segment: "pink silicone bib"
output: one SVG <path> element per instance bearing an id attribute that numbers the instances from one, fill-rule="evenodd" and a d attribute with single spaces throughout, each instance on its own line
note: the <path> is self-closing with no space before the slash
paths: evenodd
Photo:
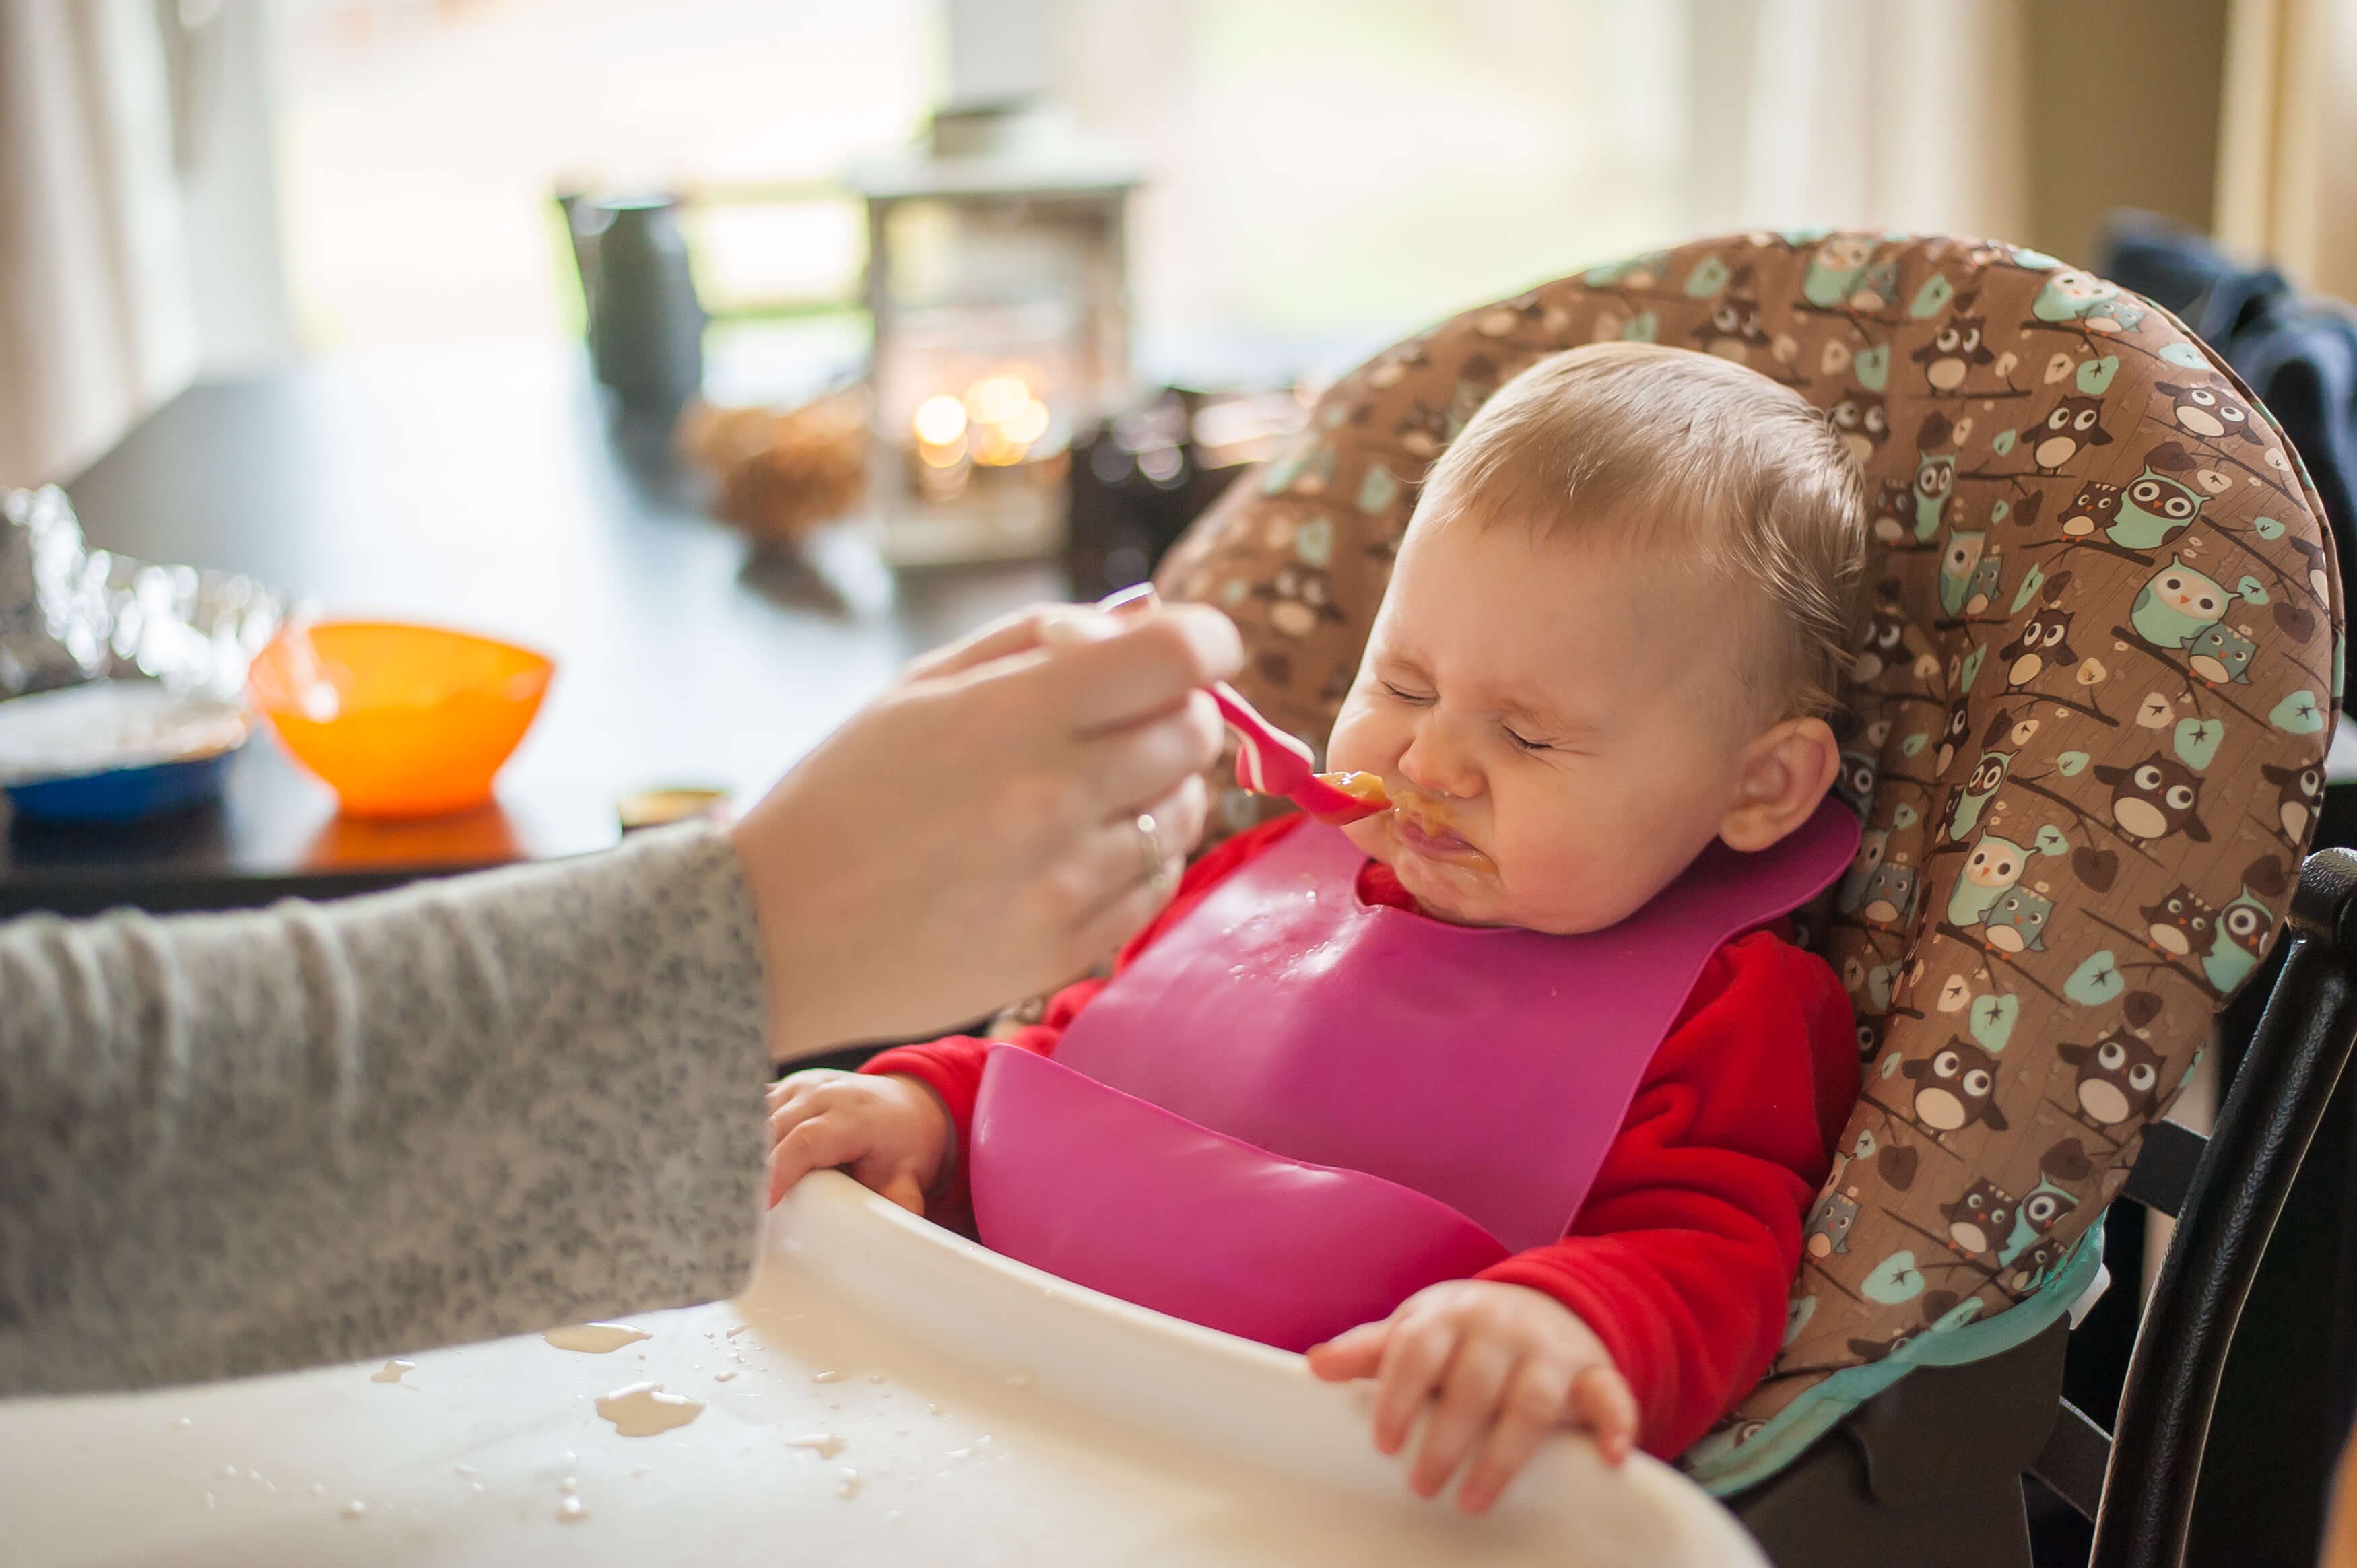
<path id="1" fill-rule="evenodd" d="M 970 1164 L 977 1224 L 985 1244 L 1067 1278 L 1212 1326 L 1296 1350 L 1386 1313 L 1409 1293 L 1560 1238 L 1577 1213 L 1644 1071 L 1710 956 L 1727 940 L 1799 906 L 1841 874 L 1857 841 L 1857 819 L 1830 800 L 1794 835 L 1754 856 L 1713 845 L 1652 902 L 1613 929 L 1577 937 L 1459 927 L 1358 899 L 1354 883 L 1364 858 L 1340 832 L 1307 822 L 1217 887 L 1100 994 L 1067 1031 L 1052 1060 L 1009 1047 L 992 1051 L 977 1104 Z"/>

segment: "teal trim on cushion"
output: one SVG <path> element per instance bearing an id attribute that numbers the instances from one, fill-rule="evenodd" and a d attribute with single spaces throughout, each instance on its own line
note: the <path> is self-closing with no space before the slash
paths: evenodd
<path id="1" fill-rule="evenodd" d="M 1713 1496 L 1727 1497 L 1769 1479 L 1787 1466 L 1846 1415 L 1917 1366 L 1959 1366 L 1993 1357 L 2027 1342 L 2063 1317 L 2086 1291 L 2102 1264 L 2104 1223 L 2100 1216 L 2053 1275 L 2035 1292 L 2007 1310 L 1980 1322 L 1967 1318 L 1952 1327 L 1934 1326 L 1914 1337 L 1880 1360 L 1843 1369 L 1811 1387 L 1741 1444 L 1721 1445 L 1707 1438 L 1681 1459 L 1690 1477 Z"/>

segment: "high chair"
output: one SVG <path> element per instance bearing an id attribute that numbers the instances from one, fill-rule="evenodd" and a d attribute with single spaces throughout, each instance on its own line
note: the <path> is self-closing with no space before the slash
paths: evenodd
<path id="1" fill-rule="evenodd" d="M 1870 542 L 1856 665 L 1843 693 L 1841 793 L 1866 819 L 1857 864 L 1797 925 L 1841 976 L 1857 1010 L 1863 1089 L 1804 1231 L 1783 1348 L 1757 1390 L 1684 1459 L 1693 1477 L 1728 1501 L 1780 1563 L 2028 1564 L 2020 1477 L 2031 1471 L 2098 1520 L 2096 1563 L 2174 1563 L 2181 1554 L 2208 1418 L 2243 1298 L 2356 1032 L 2357 856 L 2333 850 L 2300 865 L 2322 800 L 2322 760 L 2341 698 L 2341 593 L 2321 508 L 2295 452 L 2230 370 L 2167 312 L 2101 279 L 2018 246 L 1952 238 L 1815 231 L 1727 235 L 1598 268 L 1461 315 L 1378 356 L 1331 388 L 1294 445 L 1203 516 L 1157 574 L 1164 593 L 1225 607 L 1252 653 L 1238 686 L 1275 722 L 1322 741 L 1349 687 L 1425 468 L 1502 381 L 1544 355 L 1592 341 L 1635 338 L 1738 359 L 1821 406 L 1868 479 Z M 2179 1218 L 2145 1319 L 2114 1438 L 2058 1400 L 2072 1311 L 2102 1291 L 2102 1214 L 2121 1195 Z M 2295 930 L 2287 964 L 2209 1142 L 2166 1119 L 2227 1003 L 2259 967 L 2287 912 Z M 1214 832 L 1246 827 L 1265 807 L 1228 791 Z"/>

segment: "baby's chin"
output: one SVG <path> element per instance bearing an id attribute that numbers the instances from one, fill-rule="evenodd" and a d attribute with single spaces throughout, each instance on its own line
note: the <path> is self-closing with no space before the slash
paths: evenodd
<path id="1" fill-rule="evenodd" d="M 1382 843 L 1363 845 L 1372 858 L 1388 865 L 1424 914 L 1451 923 L 1469 926 L 1517 926 L 1524 924 L 1494 871 L 1437 862 L 1400 846 L 1384 835 Z"/>
<path id="2" fill-rule="evenodd" d="M 1607 929 L 1625 918 L 1648 899 L 1632 889 L 1614 889 L 1602 898 L 1566 896 L 1540 901 L 1523 897 L 1510 878 L 1496 869 L 1478 869 L 1433 861 L 1405 849 L 1378 833 L 1359 842 L 1371 857 L 1388 865 L 1424 913 L 1446 922 L 1471 927 L 1510 927 L 1558 935 L 1578 935 Z"/>

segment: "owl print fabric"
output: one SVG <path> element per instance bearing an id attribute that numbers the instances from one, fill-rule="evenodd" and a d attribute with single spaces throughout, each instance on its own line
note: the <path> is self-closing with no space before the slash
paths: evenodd
<path id="1" fill-rule="evenodd" d="M 2321 800 L 2323 757 L 2341 694 L 2342 605 L 2320 505 L 2282 434 L 2224 366 L 2162 309 L 2050 257 L 1996 242 L 1857 233 L 1751 233 L 1634 257 L 1466 313 L 1382 354 L 1333 387 L 1292 449 L 1233 488 L 1182 540 L 1158 575 L 1166 594 L 1218 604 L 1238 621 L 1254 658 L 1237 683 L 1276 723 L 1322 741 L 1348 689 L 1425 469 L 1503 380 L 1549 352 L 1613 338 L 1683 346 L 1743 361 L 1820 405 L 1867 478 L 1871 539 L 1836 789 L 1866 820 L 1855 866 L 1806 924 L 1857 1013 L 1862 1094 L 1807 1226 L 1783 1349 L 1763 1383 L 1705 1444 L 1724 1458 L 1833 1373 L 1926 1354 L 1910 1345 L 2000 1316 L 2053 1276 L 2125 1179 L 2147 1125 L 2168 1112 L 2208 1037 L 2212 1015 L 2255 970 L 2279 924 Z M 1214 832 L 1249 826 L 1263 807 L 1225 789 Z"/>

